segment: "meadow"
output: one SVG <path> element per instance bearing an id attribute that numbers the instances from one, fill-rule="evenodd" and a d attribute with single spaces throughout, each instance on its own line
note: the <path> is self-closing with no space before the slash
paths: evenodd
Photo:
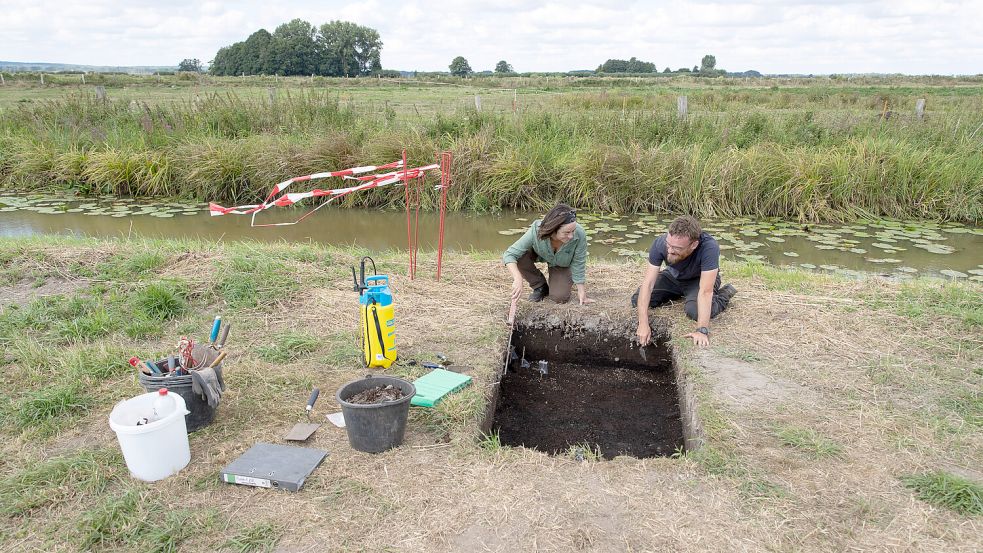
<path id="1" fill-rule="evenodd" d="M 181 76 L 90 76 L 84 86 L 79 75 L 48 75 L 42 87 L 38 75 L 9 77 L 0 89 L 0 187 L 6 191 L 56 189 L 127 196 L 180 197 L 236 203 L 256 202 L 277 182 L 313 172 L 394 161 L 405 148 L 412 164 L 426 164 L 444 149 L 455 154 L 450 208 L 493 212 L 508 208 L 543 210 L 559 200 L 602 212 L 690 213 L 718 217 L 778 217 L 803 221 L 838 221 L 873 216 L 979 223 L 983 215 L 983 81 L 978 78 L 921 77 L 773 79 L 667 77 L 639 78 L 536 76 L 463 79 L 436 76 L 400 80 Z M 399 206 L 403 193 L 395 189 L 346 199 L 348 206 Z M 688 97 L 688 116 L 678 117 L 677 96 Z M 924 118 L 914 114 L 917 99 L 926 99 Z M 97 99 L 94 86 L 104 86 L 107 97 Z"/>

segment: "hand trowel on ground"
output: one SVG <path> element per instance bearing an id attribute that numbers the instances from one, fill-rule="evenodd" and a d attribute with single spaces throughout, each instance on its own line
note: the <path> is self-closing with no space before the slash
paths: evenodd
<path id="1" fill-rule="evenodd" d="M 320 426 L 320 424 L 311 422 L 311 413 L 314 405 L 319 395 L 319 389 L 315 388 L 312 392 L 305 408 L 308 423 L 296 423 L 284 438 L 285 440 L 294 441 L 306 441 Z"/>

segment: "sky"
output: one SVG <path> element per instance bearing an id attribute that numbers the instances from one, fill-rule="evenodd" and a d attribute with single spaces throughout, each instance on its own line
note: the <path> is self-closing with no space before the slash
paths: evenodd
<path id="1" fill-rule="evenodd" d="M 657 69 L 699 66 L 703 54 L 714 54 L 718 67 L 731 71 L 757 70 L 763 73 L 829 74 L 838 73 L 983 74 L 983 0 L 954 1 L 912 0 L 765 0 L 738 2 L 687 0 L 665 2 L 595 1 L 528 2 L 517 0 L 375 0 L 351 1 L 323 0 L 192 0 L 1 0 L 0 5 L 0 60 L 122 66 L 168 66 L 193 57 L 207 64 L 219 48 L 241 40 L 262 27 L 271 32 L 280 24 L 298 17 L 317 26 L 333 20 L 346 20 L 378 30 L 383 41 L 382 62 L 385 69 L 445 71 L 455 56 L 464 56 L 475 71 L 492 70 L 498 60 L 506 60 L 518 72 L 593 69 L 608 59 L 636 58 L 656 64 Z"/>

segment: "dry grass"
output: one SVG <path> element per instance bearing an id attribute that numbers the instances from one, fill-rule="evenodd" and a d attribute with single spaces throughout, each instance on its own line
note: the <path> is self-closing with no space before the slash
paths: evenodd
<path id="1" fill-rule="evenodd" d="M 705 449 L 677 460 L 620 458 L 609 462 L 579 462 L 522 449 L 479 446 L 477 430 L 505 340 L 508 278 L 496 260 L 454 255 L 445 258 L 444 281 L 433 282 L 433 256 L 421 254 L 420 277 L 409 281 L 402 256 L 389 254 L 376 258 L 381 270 L 392 275 L 396 296 L 400 358 L 430 360 L 438 350 L 471 370 L 476 382 L 434 411 L 413 410 L 404 446 L 378 456 L 354 452 L 343 431 L 326 424 L 309 443 L 331 454 L 297 495 L 218 483 L 217 472 L 256 441 L 276 442 L 301 416 L 310 385 L 327 392 L 314 410 L 320 416 L 335 410 L 332 391 L 361 374 L 356 338 L 357 312 L 347 268 L 361 253 L 307 246 L 151 243 L 168 261 L 162 273 L 140 274 L 139 279 L 174 278 L 202 292 L 188 299 L 197 311 L 167 325 L 166 331 L 204 334 L 215 311 L 233 324 L 226 372 L 229 388 L 213 425 L 191 436 L 192 464 L 176 476 L 152 485 L 128 480 L 122 467 L 88 476 L 108 478 L 102 491 L 66 490 L 63 480 L 36 483 L 41 498 L 28 513 L 0 518 L 0 550 L 73 550 L 80 547 L 112 500 L 140 495 L 142 503 L 130 513 L 141 517 L 153 506 L 190 525 L 177 545 L 182 551 L 263 550 L 273 542 L 282 551 L 390 550 L 487 551 L 770 551 L 891 550 L 979 551 L 983 546 L 983 519 L 940 509 L 915 498 L 899 479 L 907 475 L 942 469 L 982 482 L 983 439 L 970 404 L 946 401 L 981 386 L 982 336 L 956 318 L 903 315 L 896 305 L 901 285 L 880 280 L 849 281 L 817 276 L 787 279 L 776 269 L 726 265 L 739 291 L 732 308 L 714 322 L 711 350 L 699 352 L 679 338 L 690 327 L 679 306 L 657 310 L 670 320 L 683 363 L 694 379 L 708 436 Z M 118 375 L 94 389 L 92 409 L 46 437 L 4 426 L 0 449 L 0 473 L 22 477 L 49 460 L 115 450 L 117 443 L 105 419 L 116 400 L 142 392 L 132 375 Z M 114 271 L 102 263 L 132 259 L 148 242 L 0 241 L 0 252 L 14 252 L 5 263 L 99 285 Z M 235 256 L 276 260 L 296 286 L 254 308 L 229 311 L 216 284 L 222 269 Z M 591 307 L 522 305 L 520 317 L 545 308 L 572 319 L 587 311 L 615 321 L 632 317 L 626 300 L 642 268 L 630 262 L 595 264 L 589 268 L 589 290 L 599 302 Z M 313 352 L 279 364 L 262 360 L 257 352 L 277 333 L 315 334 L 323 341 Z M 6 377 L 0 387 L 0 416 L 38 384 L 8 351 L 3 353 Z M 111 547 L 132 550 L 166 549 L 148 528 L 129 524 Z M 100 340 L 142 355 L 168 347 L 161 339 L 113 335 Z M 752 376 L 760 394 L 734 388 L 734 371 Z M 838 455 L 813 455 L 809 440 L 843 446 Z M 399 366 L 389 372 L 413 378 L 423 373 L 419 367 Z M 811 437 L 792 446 L 775 429 Z"/>

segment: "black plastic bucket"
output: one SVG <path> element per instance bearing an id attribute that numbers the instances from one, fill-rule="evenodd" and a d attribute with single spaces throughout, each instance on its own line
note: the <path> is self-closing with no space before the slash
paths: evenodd
<path id="1" fill-rule="evenodd" d="M 189 413 L 185 417 L 188 432 L 193 432 L 210 424 L 214 418 L 215 408 L 211 407 L 200 395 L 193 393 L 192 386 L 192 379 L 191 375 L 175 376 L 149 376 L 140 372 L 138 375 L 140 383 L 147 392 L 153 392 L 161 388 L 167 388 L 170 393 L 176 393 L 184 399 Z"/>
<path id="2" fill-rule="evenodd" d="M 398 446 L 403 442 L 411 399 L 415 394 L 415 387 L 411 382 L 394 377 L 369 375 L 364 378 L 347 383 L 336 392 L 336 399 L 341 405 L 350 444 L 353 449 L 369 453 L 379 453 Z M 370 388 L 392 385 L 401 389 L 404 395 L 399 400 L 377 404 L 354 404 L 346 401 L 353 396 Z"/>

